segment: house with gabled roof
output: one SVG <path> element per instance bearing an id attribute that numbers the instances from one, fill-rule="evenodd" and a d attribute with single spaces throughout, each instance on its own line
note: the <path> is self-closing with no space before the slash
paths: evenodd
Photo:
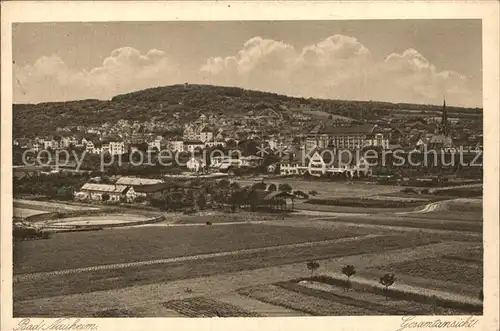
<path id="1" fill-rule="evenodd" d="M 87 183 L 80 188 L 79 192 L 75 193 L 75 198 L 82 200 L 87 200 L 102 201 L 105 194 L 109 197 L 109 201 L 119 202 L 121 198 L 125 197 L 128 190 L 128 186 L 123 185 L 105 184 Z"/>
<path id="2" fill-rule="evenodd" d="M 367 175 L 370 167 L 369 163 L 360 154 L 355 151 L 328 148 L 324 149 L 316 148 L 307 153 L 302 149 L 297 153 L 292 153 L 284 157 L 280 163 L 280 171 L 281 175 L 298 175 L 325 176 L 338 174 L 352 176 L 357 175 L 358 177 L 362 174 Z"/>

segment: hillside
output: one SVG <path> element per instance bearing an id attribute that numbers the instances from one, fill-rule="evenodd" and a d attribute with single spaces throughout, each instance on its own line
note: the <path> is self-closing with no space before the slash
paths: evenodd
<path id="1" fill-rule="evenodd" d="M 106 123 L 113 124 L 122 119 L 141 122 L 152 121 L 164 122 L 179 126 L 197 118 L 202 114 L 223 117 L 241 117 L 247 115 L 253 116 L 270 114 L 278 114 L 285 123 L 292 120 L 297 113 L 312 117 L 312 121 L 323 121 L 328 114 L 332 114 L 331 119 L 355 120 L 376 119 L 395 111 L 399 112 L 416 111 L 441 111 L 441 106 L 406 104 L 395 104 L 387 102 L 331 100 L 297 98 L 271 93 L 228 87 L 205 85 L 190 85 L 185 84 L 153 88 L 116 96 L 109 101 L 93 100 L 31 104 L 13 104 L 13 130 L 15 136 L 54 133 L 57 127 L 74 126 L 100 126 Z M 482 109 L 474 109 L 447 107 L 451 116 L 468 116 L 481 117 Z"/>

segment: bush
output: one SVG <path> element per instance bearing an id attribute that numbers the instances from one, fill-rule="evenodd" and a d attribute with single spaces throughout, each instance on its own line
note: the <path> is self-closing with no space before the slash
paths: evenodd
<path id="1" fill-rule="evenodd" d="M 308 194 L 312 196 L 315 196 L 319 193 L 317 191 L 313 190 L 311 191 L 309 191 Z"/>
<path id="2" fill-rule="evenodd" d="M 252 189 L 257 190 L 265 190 L 267 186 L 268 185 L 263 182 L 258 182 L 260 183 L 256 183 L 252 185 Z"/>
<path id="3" fill-rule="evenodd" d="M 210 221 L 206 221 L 206 223 L 204 224 L 208 225 L 212 225 L 212 222 Z"/>
<path id="4" fill-rule="evenodd" d="M 292 189 L 291 185 L 287 183 L 282 183 L 284 184 L 279 184 L 278 189 L 279 191 L 284 192 L 291 192 L 292 190 Z"/>
<path id="5" fill-rule="evenodd" d="M 404 188 L 404 189 L 400 191 L 403 193 L 410 193 L 417 194 L 416 190 L 412 188 L 408 188 L 410 187 L 406 188 Z"/>
<path id="6" fill-rule="evenodd" d="M 300 190 L 297 190 L 293 192 L 294 195 L 301 198 L 306 199 L 310 198 L 309 197 L 309 195 L 304 192 Z"/>
<path id="7" fill-rule="evenodd" d="M 407 201 L 385 200 L 362 198 L 350 198 L 328 199 L 317 199 L 308 199 L 305 203 L 320 205 L 336 206 L 359 207 L 387 208 L 397 208 L 402 207 L 417 206 L 422 205 L 422 201 Z"/>
<path id="8" fill-rule="evenodd" d="M 142 196 L 137 196 L 134 200 L 135 203 L 142 203 L 146 201 L 146 197 Z"/>
<path id="9" fill-rule="evenodd" d="M 276 185 L 272 183 L 272 185 L 271 183 L 268 187 L 268 191 L 277 191 L 277 189 Z"/>

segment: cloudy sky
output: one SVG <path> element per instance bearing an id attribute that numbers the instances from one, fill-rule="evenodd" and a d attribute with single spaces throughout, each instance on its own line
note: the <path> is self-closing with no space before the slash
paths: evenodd
<path id="1" fill-rule="evenodd" d="M 184 83 L 196 83 L 235 86 L 296 96 L 344 99 L 440 104 L 445 96 L 448 104 L 459 106 L 482 106 L 482 67 L 481 22 L 477 20 L 381 20 L 377 21 L 326 21 L 194 22 L 26 23 L 13 25 L 13 41 L 14 103 L 31 103 L 85 99 L 91 98 L 108 99 L 115 95 L 151 87 Z"/>

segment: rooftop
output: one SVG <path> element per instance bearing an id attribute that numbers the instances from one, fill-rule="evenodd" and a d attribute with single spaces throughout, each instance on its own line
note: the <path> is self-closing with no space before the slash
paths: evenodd
<path id="1" fill-rule="evenodd" d="M 151 185 L 156 184 L 163 183 L 163 181 L 158 179 L 141 178 L 137 177 L 120 177 L 116 182 L 117 185 L 141 186 L 146 185 Z"/>
<path id="2" fill-rule="evenodd" d="M 363 125 L 351 126 L 323 126 L 320 128 L 316 127 L 309 133 L 316 134 L 365 134 L 373 132 L 375 125 L 371 124 L 361 124 Z"/>
<path id="3" fill-rule="evenodd" d="M 127 187 L 123 185 L 102 184 L 88 183 L 87 183 L 82 186 L 80 190 L 96 191 L 100 192 L 115 193 L 123 193 L 126 191 Z"/>

